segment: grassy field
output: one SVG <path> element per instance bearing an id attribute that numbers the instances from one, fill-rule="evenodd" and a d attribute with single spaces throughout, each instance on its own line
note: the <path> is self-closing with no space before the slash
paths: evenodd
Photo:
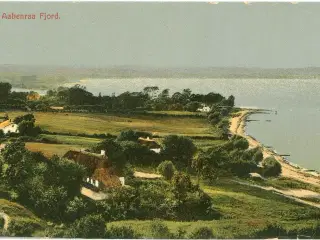
<path id="1" fill-rule="evenodd" d="M 165 135 L 174 134 L 194 136 L 215 136 L 214 132 L 208 122 L 205 118 L 178 118 L 163 116 L 132 116 L 128 117 L 122 116 L 115 116 L 104 114 L 95 114 L 67 113 L 35 112 L 36 123 L 42 128 L 49 131 L 78 134 L 83 133 L 91 134 L 98 133 L 102 133 L 119 134 L 121 131 L 130 129 L 150 132 L 156 135 L 164 136 Z M 20 112 L 14 111 L 8 113 L 11 120 L 17 116 L 26 114 L 26 112 Z M 0 113 L 1 116 L 5 113 Z"/>
<path id="2" fill-rule="evenodd" d="M 298 180 L 284 177 L 280 177 L 276 178 L 271 178 L 266 181 L 260 182 L 262 181 L 255 182 L 256 184 L 266 186 L 270 186 L 274 187 L 278 189 L 285 189 L 283 190 L 290 189 L 304 189 L 320 193 L 320 187 L 302 182 Z"/>
<path id="3" fill-rule="evenodd" d="M 22 206 L 16 203 L 9 201 L 5 199 L 0 199 L 0 212 L 2 212 L 8 215 L 10 219 L 9 218 L 9 222 L 8 231 L 10 232 L 13 225 L 14 225 L 15 232 L 23 231 L 20 236 L 31 236 L 31 234 L 35 231 L 42 230 L 45 226 L 46 222 L 43 221 L 37 217 L 31 212 Z M 26 231 L 22 229 L 28 229 L 29 233 L 25 232 Z M 21 227 L 21 230 L 17 230 Z"/>
<path id="4" fill-rule="evenodd" d="M 148 111 L 148 113 L 162 114 L 167 115 L 182 115 L 180 116 L 187 115 L 197 115 L 205 117 L 206 115 L 206 113 L 198 112 L 181 111 L 180 111 Z"/>
<path id="5" fill-rule="evenodd" d="M 47 139 L 51 141 L 54 141 L 61 144 L 65 144 L 76 145 L 86 147 L 93 145 L 102 141 L 102 139 L 95 138 L 91 138 L 75 136 L 56 135 L 41 134 L 40 137 Z"/>
<path id="6" fill-rule="evenodd" d="M 180 228 L 186 231 L 188 236 L 196 227 L 207 226 L 211 228 L 217 238 L 246 238 L 259 236 L 260 232 L 267 228 L 270 223 L 275 223 L 281 225 L 285 230 L 290 231 L 295 230 L 302 233 L 308 232 L 317 224 L 320 214 L 318 209 L 299 204 L 291 200 L 270 192 L 252 187 L 240 185 L 236 183 L 225 180 L 221 180 L 213 185 L 215 186 L 210 186 L 203 184 L 202 187 L 207 194 L 213 199 L 214 206 L 222 213 L 223 217 L 221 220 L 186 222 L 164 221 L 172 232 L 176 232 Z M 140 234 L 145 238 L 150 238 L 150 225 L 153 221 L 141 221 L 132 220 L 128 221 L 120 221 L 107 224 L 107 226 L 115 225 L 118 226 L 132 226 L 136 232 Z"/>
<path id="7" fill-rule="evenodd" d="M 60 144 L 49 144 L 43 143 L 29 142 L 27 143 L 26 144 L 26 148 L 31 151 L 36 152 L 42 152 L 45 156 L 50 158 L 51 157 L 54 155 L 63 156 L 67 151 L 72 150 L 79 150 L 84 147 L 80 145 Z"/>
<path id="8" fill-rule="evenodd" d="M 195 145 L 199 148 L 206 149 L 212 147 L 216 145 L 218 145 L 222 144 L 226 142 L 225 140 L 215 140 L 199 139 L 194 139 L 193 141 Z"/>

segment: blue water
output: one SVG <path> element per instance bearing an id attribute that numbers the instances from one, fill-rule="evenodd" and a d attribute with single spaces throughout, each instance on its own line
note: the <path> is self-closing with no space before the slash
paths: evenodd
<path id="1" fill-rule="evenodd" d="M 103 94 L 117 94 L 127 91 L 140 91 L 146 86 L 158 86 L 160 89 L 169 88 L 171 94 L 176 91 L 180 91 L 185 88 L 189 88 L 196 93 L 207 93 L 211 91 L 220 93 L 227 96 L 231 94 L 235 96 L 237 106 L 256 107 L 277 110 L 278 114 L 258 115 L 251 116 L 251 119 L 261 120 L 260 121 L 247 123 L 247 133 L 253 136 L 264 144 L 272 146 L 278 153 L 291 154 L 289 160 L 302 166 L 309 169 L 320 170 L 320 154 L 318 150 L 320 146 L 320 118 L 320 80 L 271 79 L 149 79 L 145 78 L 141 79 L 136 79 L 90 79 L 81 84 L 86 86 L 88 90 L 96 94 L 100 92 Z M 271 122 L 264 121 L 271 120 Z"/>

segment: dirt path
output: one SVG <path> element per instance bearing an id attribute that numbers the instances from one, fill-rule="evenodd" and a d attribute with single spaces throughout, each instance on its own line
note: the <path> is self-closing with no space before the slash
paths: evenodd
<path id="1" fill-rule="evenodd" d="M 149 179 L 153 179 L 162 178 L 162 176 L 158 174 L 147 173 L 135 171 L 134 173 L 134 177 L 141 178 Z"/>
<path id="2" fill-rule="evenodd" d="M 259 141 L 250 136 L 246 135 L 245 130 L 245 122 L 248 116 L 252 113 L 254 113 L 253 110 L 242 110 L 239 116 L 232 118 L 230 122 L 230 131 L 232 134 L 236 134 L 244 137 L 248 140 L 250 147 L 256 147 L 260 146 L 262 149 L 264 157 L 273 156 L 282 166 L 282 176 L 299 180 L 300 181 L 318 186 L 320 186 L 320 176 L 315 176 L 309 173 L 305 172 L 300 169 L 294 167 L 287 163 L 284 158 L 276 154 L 269 149 L 265 148 Z"/>
<path id="3" fill-rule="evenodd" d="M 102 192 L 95 192 L 90 189 L 83 187 L 81 189 L 81 194 L 90 198 L 97 201 L 107 199 L 108 197 L 108 195 Z"/>
<path id="4" fill-rule="evenodd" d="M 3 228 L 6 232 L 7 230 L 9 225 L 10 219 L 10 217 L 6 214 L 4 212 L 0 212 L 0 218 L 3 218 L 4 220 L 4 224 Z"/>
<path id="5" fill-rule="evenodd" d="M 234 179 L 234 182 L 239 183 L 239 184 L 254 187 L 259 188 L 264 190 L 271 191 L 277 194 L 281 195 L 285 197 L 304 204 L 315 207 L 320 208 L 320 204 L 308 201 L 303 200 L 298 197 L 309 197 L 311 196 L 320 198 L 320 194 L 318 193 L 302 189 L 283 190 L 277 189 L 273 187 L 266 187 L 248 183 L 240 181 L 235 181 Z"/>

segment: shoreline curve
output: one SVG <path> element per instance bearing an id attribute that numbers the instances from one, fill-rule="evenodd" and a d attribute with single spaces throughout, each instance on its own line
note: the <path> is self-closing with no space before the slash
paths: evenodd
<path id="1" fill-rule="evenodd" d="M 253 137 L 247 134 L 245 130 L 246 124 L 247 119 L 250 115 L 263 112 L 263 110 L 259 109 L 253 109 L 245 108 L 237 112 L 235 116 L 230 119 L 230 125 L 229 130 L 232 135 L 239 135 L 247 139 L 251 148 L 257 147 L 261 147 L 263 154 L 264 158 L 269 157 L 267 156 L 272 156 L 280 163 L 282 167 L 282 171 L 281 175 L 284 177 L 293 178 L 306 183 L 315 185 L 320 187 L 320 174 L 317 172 L 312 170 L 304 169 L 299 166 L 288 161 L 283 157 L 279 155 L 271 149 L 265 147 L 263 144 Z"/>

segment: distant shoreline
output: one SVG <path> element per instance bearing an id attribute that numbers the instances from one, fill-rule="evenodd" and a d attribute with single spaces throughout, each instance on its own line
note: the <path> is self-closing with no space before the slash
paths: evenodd
<path id="1" fill-rule="evenodd" d="M 304 182 L 320 186 L 320 174 L 318 171 L 305 169 L 287 160 L 283 157 L 278 154 L 273 150 L 266 147 L 263 144 L 253 137 L 247 134 L 245 130 L 246 125 L 246 121 L 250 115 L 263 112 L 266 110 L 259 109 L 255 109 L 243 108 L 237 113 L 241 115 L 231 118 L 230 131 L 232 133 L 244 137 L 248 140 L 250 147 L 261 147 L 263 152 L 264 157 L 273 156 L 282 166 L 282 175 L 286 177 L 294 178 Z"/>

